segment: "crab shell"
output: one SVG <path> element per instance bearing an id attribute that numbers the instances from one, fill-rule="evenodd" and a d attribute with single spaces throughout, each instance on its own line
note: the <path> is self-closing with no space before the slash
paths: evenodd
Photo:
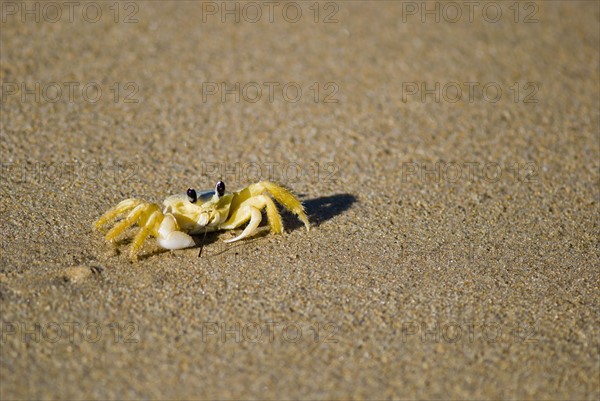
<path id="1" fill-rule="evenodd" d="M 198 234 L 206 231 L 210 232 L 219 230 L 220 225 L 228 219 L 230 209 L 234 195 L 233 193 L 227 193 L 220 197 L 214 190 L 200 192 L 196 202 L 191 203 L 187 194 L 180 194 L 167 197 L 163 202 L 163 215 L 172 214 L 175 218 L 179 226 L 180 230 L 189 234 Z"/>

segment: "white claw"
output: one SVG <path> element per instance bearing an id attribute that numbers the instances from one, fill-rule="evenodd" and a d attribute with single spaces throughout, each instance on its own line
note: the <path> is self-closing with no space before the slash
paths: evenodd
<path id="1" fill-rule="evenodd" d="M 179 228 L 175 219 L 173 215 L 171 214 L 166 214 L 164 217 L 158 230 L 159 237 L 164 238 L 165 238 L 171 233 L 179 230 Z"/>
<path id="2" fill-rule="evenodd" d="M 175 219 L 172 214 L 167 214 L 164 218 L 159 228 L 157 241 L 161 247 L 172 250 L 186 248 L 196 245 L 191 236 L 183 232 L 179 231 L 179 228 Z"/>
<path id="3" fill-rule="evenodd" d="M 186 248 L 190 247 L 195 246 L 195 242 L 193 241 L 192 237 L 185 233 L 178 231 L 174 231 L 165 238 L 158 237 L 158 242 L 161 247 L 172 250 Z"/>

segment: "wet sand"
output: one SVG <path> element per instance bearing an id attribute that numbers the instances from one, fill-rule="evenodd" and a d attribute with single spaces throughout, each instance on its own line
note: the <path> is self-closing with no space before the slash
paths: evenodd
<path id="1" fill-rule="evenodd" d="M 72 11 L 38 3 L 2 2 L 0 75 L 2 82 L 0 304 L 1 308 L 0 393 L 2 399 L 592 399 L 600 398 L 598 270 L 599 262 L 599 4 L 595 2 L 493 3 L 455 9 L 441 3 L 429 3 L 430 15 L 416 2 L 276 3 L 273 9 L 261 3 L 230 3 L 228 14 L 220 2 L 83 3 Z M 209 234 L 199 259 L 199 247 L 164 253 L 152 238 L 144 245 L 137 265 L 127 258 L 132 229 L 113 246 L 91 227 L 94 220 L 121 200 L 136 196 L 154 203 L 188 188 L 209 189 L 221 178 L 233 190 L 266 178 L 293 189 L 304 203 L 314 228 L 308 233 L 294 216 L 284 212 L 285 234 L 272 235 L 265 224 L 258 236 L 238 244 L 223 244 L 232 232 Z"/>

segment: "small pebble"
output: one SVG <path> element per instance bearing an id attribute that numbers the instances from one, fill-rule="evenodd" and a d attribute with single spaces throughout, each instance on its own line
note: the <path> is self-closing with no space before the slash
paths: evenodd
<path id="1" fill-rule="evenodd" d="M 87 266 L 73 266 L 71 267 L 67 267 L 64 271 L 62 275 L 63 280 L 67 282 L 75 283 L 79 283 L 84 281 L 90 277 L 93 273 L 91 268 Z"/>

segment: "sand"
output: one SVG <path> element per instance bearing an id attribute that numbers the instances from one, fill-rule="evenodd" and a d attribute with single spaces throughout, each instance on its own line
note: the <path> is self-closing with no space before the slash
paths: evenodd
<path id="1" fill-rule="evenodd" d="M 0 303 L 1 307 L 0 394 L 3 399 L 592 399 L 600 398 L 598 269 L 599 263 L 599 2 L 488 3 L 346 2 L 249 3 L 138 1 L 123 3 L 17 3 L 4 1 L 2 6 L 0 71 L 2 84 Z M 190 187 L 209 190 L 221 178 L 231 191 L 266 178 L 295 190 L 305 205 L 314 228 L 308 233 L 294 216 L 284 212 L 285 234 L 273 236 L 265 225 L 258 236 L 237 245 L 222 243 L 232 232 L 208 234 L 201 258 L 198 247 L 164 253 L 152 238 L 144 245 L 137 265 L 126 257 L 133 229 L 112 246 L 91 223 L 120 200 L 136 196 L 154 203 Z"/>

